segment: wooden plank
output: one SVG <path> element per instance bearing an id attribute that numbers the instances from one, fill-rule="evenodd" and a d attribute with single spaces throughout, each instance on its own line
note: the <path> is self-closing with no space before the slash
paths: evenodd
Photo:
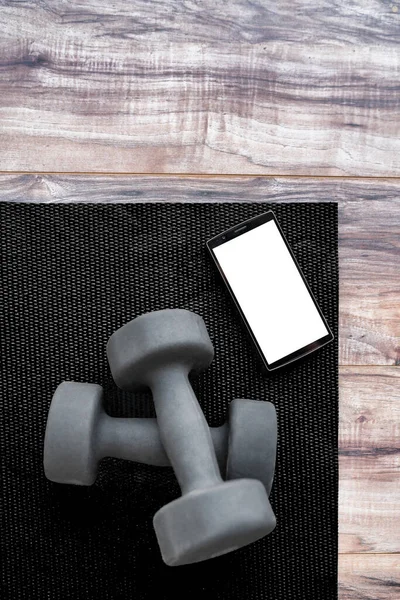
<path id="1" fill-rule="evenodd" d="M 400 596 L 400 555 L 387 555 L 383 554 L 379 555 L 367 555 L 339 555 L 339 600 L 398 600 Z"/>
<path id="2" fill-rule="evenodd" d="M 339 202 L 340 238 L 363 234 L 399 233 L 400 197 L 400 178 L 335 178 L 224 176 L 124 175 L 111 174 L 106 175 L 92 174 L 0 174 L 0 191 L 2 201 L 31 202 L 74 202 L 115 203 L 138 201 L 147 202 L 173 201 L 182 202 L 202 202 L 206 201 L 235 202 Z"/>
<path id="3" fill-rule="evenodd" d="M 243 177 L 175 177 L 131 176 L 13 175 L 1 175 L 0 180 L 0 198 L 10 201 L 49 202 L 153 202 L 165 200 L 184 202 L 222 201 L 317 202 L 337 201 L 339 205 L 340 317 L 340 364 L 383 364 L 392 365 L 400 363 L 400 280 L 398 275 L 400 254 L 400 180 L 367 179 L 363 180 L 335 179 Z"/>
<path id="4" fill-rule="evenodd" d="M 339 453 L 340 482 L 339 489 L 339 553 L 357 552 L 400 552 L 400 369 L 393 367 L 354 367 L 348 366 L 340 368 Z"/>
<path id="5" fill-rule="evenodd" d="M 56 0 L 52 4 L 23 1 L 3 4 L 0 16 L 0 101 L 2 170 L 191 173 L 244 173 L 330 175 L 400 175 L 399 95 L 400 55 L 398 46 L 399 8 L 397 1 L 378 3 L 374 0 L 355 0 L 352 4 L 314 0 L 297 7 L 287 0 L 276 3 L 258 3 L 235 0 L 227 4 L 207 0 L 201 3 L 136 1 L 128 5 L 122 0 L 108 3 L 92 0 L 83 5 Z"/>

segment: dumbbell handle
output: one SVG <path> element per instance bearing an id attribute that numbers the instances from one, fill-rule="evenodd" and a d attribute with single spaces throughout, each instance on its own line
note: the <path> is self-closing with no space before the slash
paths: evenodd
<path id="1" fill-rule="evenodd" d="M 172 466 L 161 442 L 157 420 L 149 418 L 115 418 L 103 413 L 100 418 L 97 436 L 97 446 L 98 458 L 111 457 L 157 466 Z M 225 422 L 222 426 L 209 428 L 221 473 L 224 473 L 227 455 L 229 427 Z"/>
<path id="2" fill-rule="evenodd" d="M 219 485 L 222 481 L 210 432 L 207 422 L 188 379 L 189 366 L 178 364 L 165 367 L 161 366 L 152 371 L 149 383 L 152 391 L 154 404 L 157 416 L 160 438 L 173 468 L 183 495 L 192 491 Z"/>

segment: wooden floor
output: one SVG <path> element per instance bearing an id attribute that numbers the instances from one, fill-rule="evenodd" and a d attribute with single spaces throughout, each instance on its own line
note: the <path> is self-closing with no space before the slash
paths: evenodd
<path id="1" fill-rule="evenodd" d="M 125 1 L 72 3 L 56 0 L 47 3 L 37 1 L 1 2 L 0 11 L 0 199 L 14 202 L 251 201 L 292 202 L 339 202 L 340 310 L 340 510 L 339 599 L 344 600 L 400 599 L 400 73 L 400 0 L 379 2 L 375 0 L 290 2 L 210 1 L 197 2 Z"/>

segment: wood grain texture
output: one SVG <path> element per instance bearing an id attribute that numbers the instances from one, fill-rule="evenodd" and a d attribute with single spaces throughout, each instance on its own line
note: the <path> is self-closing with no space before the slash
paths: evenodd
<path id="1" fill-rule="evenodd" d="M 182 202 L 219 201 L 320 202 L 335 201 L 339 203 L 340 318 L 340 364 L 379 364 L 394 365 L 400 363 L 400 180 L 368 180 L 244 177 L 227 178 L 115 176 L 1 175 L 0 180 L 0 199 L 9 201 L 50 202 L 139 202 L 176 201 Z"/>
<path id="2" fill-rule="evenodd" d="M 104 3 L 99 0 L 71 3 L 61 0 L 48 3 L 37 0 L 7 1 L 0 1 L 0 72 L 1 169 L 17 171 L 70 171 L 176 173 L 239 173 L 341 175 L 400 175 L 399 95 L 400 57 L 398 42 L 400 7 L 399 1 L 356 0 L 350 4 L 336 0 L 263 2 L 246 0 L 190 2 L 141 1 Z"/>
<path id="3" fill-rule="evenodd" d="M 396 367 L 347 367 L 340 368 L 339 453 L 339 553 L 384 552 L 400 552 L 400 369 Z"/>
<path id="4" fill-rule="evenodd" d="M 339 555 L 339 600 L 398 600 L 400 596 L 400 555 L 367 555 Z"/>

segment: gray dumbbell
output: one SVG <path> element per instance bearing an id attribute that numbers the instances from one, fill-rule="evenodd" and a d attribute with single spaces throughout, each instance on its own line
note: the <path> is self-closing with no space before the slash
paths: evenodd
<path id="1" fill-rule="evenodd" d="M 92 485 L 96 479 L 99 461 L 106 456 L 134 461 L 157 466 L 171 466 L 161 442 L 156 419 L 140 418 L 115 418 L 108 416 L 103 407 L 103 389 L 100 385 L 74 382 L 63 382 L 57 387 L 51 402 L 46 428 L 44 448 L 44 469 L 47 479 L 60 483 L 83 485 Z M 271 403 L 236 398 L 229 405 L 229 422 L 219 427 L 210 428 L 211 435 L 220 469 L 227 479 L 247 477 L 261 480 L 269 495 L 272 486 L 275 464 L 277 436 L 276 410 Z"/>
<path id="2" fill-rule="evenodd" d="M 188 379 L 188 373 L 207 367 L 213 359 L 213 347 L 201 317 L 189 311 L 177 309 L 159 311 L 140 316 L 119 329 L 111 337 L 107 346 L 108 359 L 115 382 L 123 389 L 134 390 L 143 386 L 151 388 L 157 416 L 160 438 L 181 487 L 182 496 L 159 510 L 154 517 L 153 523 L 163 559 L 170 566 L 187 564 L 204 560 L 232 551 L 263 537 L 274 529 L 276 522 L 265 488 L 260 481 L 253 479 L 240 479 L 224 482 L 221 477 L 209 428 Z"/>

